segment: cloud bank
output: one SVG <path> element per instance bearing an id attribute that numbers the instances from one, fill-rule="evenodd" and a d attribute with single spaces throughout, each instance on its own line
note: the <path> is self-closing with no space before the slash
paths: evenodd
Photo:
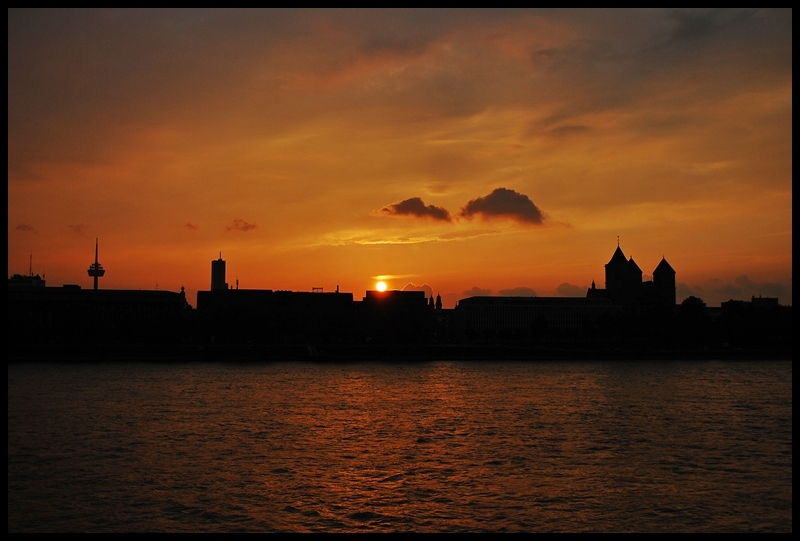
<path id="1" fill-rule="evenodd" d="M 493 290 L 489 289 L 482 289 L 476 286 L 475 286 L 469 290 L 464 291 L 464 297 L 483 296 L 491 296 Z"/>
<path id="2" fill-rule="evenodd" d="M 739 275 L 731 281 L 716 279 L 711 279 L 699 284 L 689 284 L 681 282 L 676 283 L 676 299 L 678 304 L 691 295 L 700 298 L 710 306 L 717 306 L 722 302 L 730 300 L 741 300 L 748 301 L 754 296 L 774 297 L 779 299 L 780 304 L 792 304 L 792 289 L 791 282 L 784 284 L 773 282 L 760 282 L 752 280 L 746 275 Z"/>
<path id="3" fill-rule="evenodd" d="M 588 287 L 583 287 L 571 284 L 566 282 L 561 284 L 556 288 L 556 292 L 558 296 L 567 297 L 585 297 L 587 293 Z"/>
<path id="4" fill-rule="evenodd" d="M 515 297 L 534 297 L 538 296 L 535 290 L 531 288 L 527 287 L 515 287 L 515 288 L 500 290 L 499 293 L 500 296 Z"/>

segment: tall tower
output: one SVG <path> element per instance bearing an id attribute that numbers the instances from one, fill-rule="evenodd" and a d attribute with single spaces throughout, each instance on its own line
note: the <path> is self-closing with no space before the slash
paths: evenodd
<path id="1" fill-rule="evenodd" d="M 673 306 L 676 304 L 676 272 L 666 260 L 663 256 L 661 261 L 653 272 L 653 278 L 654 286 L 666 305 Z"/>
<path id="2" fill-rule="evenodd" d="M 626 258 L 618 245 L 609 263 L 605 265 L 606 285 L 606 289 L 610 299 L 617 304 L 628 304 L 635 303 L 641 294 L 642 282 L 642 272 L 638 265 L 634 262 L 633 258 L 627 259 Z"/>
<path id="3" fill-rule="evenodd" d="M 228 289 L 228 284 L 225 282 L 226 278 L 226 262 L 221 257 L 221 252 L 218 260 L 212 260 L 211 265 L 211 290 Z"/>
<path id="4" fill-rule="evenodd" d="M 98 290 L 98 277 L 104 277 L 105 271 L 100 263 L 99 265 L 98 256 L 98 239 L 96 238 L 95 262 L 91 264 L 88 270 L 88 275 L 94 278 L 93 290 Z"/>

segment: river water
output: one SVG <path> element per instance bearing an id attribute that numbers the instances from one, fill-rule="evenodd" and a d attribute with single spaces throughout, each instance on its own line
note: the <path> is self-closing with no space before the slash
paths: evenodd
<path id="1" fill-rule="evenodd" d="M 8 531 L 308 531 L 313 532 L 588 531 L 792 531 L 792 361 L 553 362 L 530 363 L 501 362 L 192 364 L 12 364 L 8 366 Z"/>

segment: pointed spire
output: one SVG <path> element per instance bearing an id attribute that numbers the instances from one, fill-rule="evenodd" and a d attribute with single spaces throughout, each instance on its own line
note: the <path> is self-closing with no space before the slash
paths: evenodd
<path id="1" fill-rule="evenodd" d="M 625 264 L 627 261 L 627 259 L 619 246 L 618 246 L 613 254 L 611 259 L 608 264 L 616 263 L 618 266 L 620 263 Z"/>

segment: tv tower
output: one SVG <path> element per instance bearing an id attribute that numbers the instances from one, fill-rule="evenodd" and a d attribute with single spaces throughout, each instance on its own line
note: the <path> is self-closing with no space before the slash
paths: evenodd
<path id="1" fill-rule="evenodd" d="M 98 278 L 104 276 L 105 272 L 102 266 L 98 261 L 98 240 L 96 237 L 95 263 L 91 264 L 88 270 L 88 275 L 94 277 L 94 290 L 98 290 Z"/>

